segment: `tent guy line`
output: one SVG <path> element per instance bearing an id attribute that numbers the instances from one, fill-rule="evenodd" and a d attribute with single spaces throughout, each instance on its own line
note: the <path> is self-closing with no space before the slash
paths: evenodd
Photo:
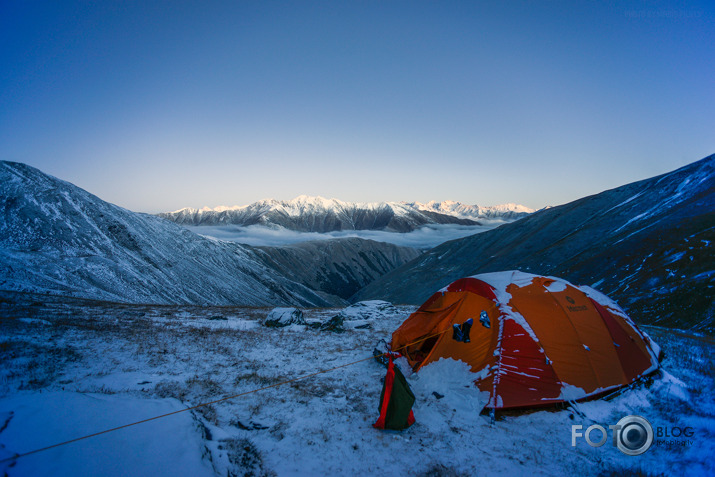
<path id="1" fill-rule="evenodd" d="M 591 392 L 558 379 L 545 379 L 540 375 L 532 375 L 535 368 L 530 367 L 531 373 L 516 373 L 526 377 L 530 383 L 521 382 L 497 393 L 501 375 L 508 371 L 499 371 L 492 378 L 492 394 L 486 407 L 494 411 L 498 409 L 543 406 L 545 402 L 570 404 L 578 412 L 574 402 L 591 397 L 609 395 L 627 388 L 659 367 L 659 347 L 635 326 L 615 303 L 587 287 L 575 287 L 563 279 L 539 276 L 517 271 L 507 271 L 462 278 L 438 291 L 402 324 L 392 335 L 392 343 L 396 349 L 270 385 L 102 431 L 2 459 L 0 463 L 14 461 L 20 458 L 114 431 L 273 388 L 402 351 L 413 369 L 417 371 L 428 363 L 445 356 L 471 363 L 473 356 L 453 348 L 440 339 L 443 334 L 452 330 L 454 321 L 462 321 L 474 306 L 468 306 L 466 311 L 459 307 L 455 316 L 443 313 L 468 299 L 469 303 L 499 316 L 504 322 L 490 318 L 490 327 L 483 323 L 483 329 L 477 328 L 476 342 L 493 342 L 487 336 L 498 324 L 499 336 L 494 353 L 488 353 L 501 370 L 501 361 L 505 352 L 513 358 L 524 346 L 526 337 L 530 335 L 534 345 L 539 345 L 532 357 L 543 357 L 542 367 L 554 365 L 547 355 L 556 354 L 560 350 L 549 346 L 536 336 L 534 328 L 544 317 L 531 316 L 531 320 L 502 308 L 502 303 L 514 306 L 513 298 L 523 299 L 522 294 L 508 288 L 508 284 L 519 283 L 518 290 L 533 291 L 534 286 L 544 296 L 565 298 L 565 305 L 555 300 L 563 315 L 560 320 L 571 319 L 569 312 L 587 312 L 592 307 L 592 319 L 598 317 L 606 328 L 609 336 L 601 345 L 631 348 L 628 357 L 634 358 L 633 351 L 641 352 L 636 369 L 623 370 L 625 381 L 590 383 Z M 419 338 L 419 328 L 414 325 L 424 314 L 433 315 L 438 310 L 442 311 L 435 317 L 445 329 Z M 553 391 L 550 395 L 537 401 L 525 389 L 538 391 L 541 380 L 547 391 Z M 519 338 L 518 349 L 507 348 L 504 341 L 508 336 Z M 582 347 L 588 351 L 599 343 L 594 342 Z M 513 328 L 507 335 L 502 335 L 507 324 Z M 626 328 L 619 328 L 616 321 L 621 321 Z M 567 397 L 564 393 L 566 388 L 572 388 Z M 606 309 L 613 305 L 615 314 Z M 503 396 L 514 402 L 504 403 Z M 574 389 L 581 391 L 578 396 L 573 394 Z M 489 379 L 481 379 L 482 383 L 488 383 Z M 550 389 L 560 383 L 559 389 Z M 625 357 L 614 351 L 619 358 Z M 578 382 L 581 386 L 590 384 Z M 637 337 L 640 344 L 635 343 Z"/>
<path id="2" fill-rule="evenodd" d="M 340 365 L 327 369 L 315 372 L 277 383 L 208 402 L 202 403 L 186 408 L 115 427 L 55 444 L 33 450 L 0 460 L 0 464 L 13 461 L 28 456 L 87 439 L 116 431 L 181 413 L 210 405 L 219 403 L 269 389 L 312 377 L 332 371 L 354 365 L 362 362 L 388 356 L 390 354 L 396 352 L 425 340 L 438 336 L 450 330 L 443 330 L 443 331 L 424 337 L 418 340 L 405 345 L 398 349 L 391 352 L 386 352 L 380 355 L 374 355 L 352 362 Z"/>

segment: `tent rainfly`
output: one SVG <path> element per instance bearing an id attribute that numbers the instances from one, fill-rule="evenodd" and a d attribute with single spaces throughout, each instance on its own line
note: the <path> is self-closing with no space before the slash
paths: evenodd
<path id="1" fill-rule="evenodd" d="M 658 369 L 660 348 L 636 326 L 616 303 L 596 290 L 585 286 L 577 287 L 560 278 L 534 275 L 518 271 L 483 274 L 457 280 L 433 295 L 393 333 L 391 347 L 405 356 L 415 371 L 441 358 L 460 360 L 470 365 L 479 388 L 491 394 L 486 408 L 496 410 L 547 406 L 598 397 L 625 386 Z"/>

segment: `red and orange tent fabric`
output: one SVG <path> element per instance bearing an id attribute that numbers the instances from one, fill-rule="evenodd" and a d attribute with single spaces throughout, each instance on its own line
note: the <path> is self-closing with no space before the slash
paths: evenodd
<path id="1" fill-rule="evenodd" d="M 390 353 L 388 368 L 381 395 L 379 410 L 380 414 L 377 421 L 372 426 L 379 429 L 402 430 L 412 425 L 415 421 L 412 407 L 415 401 L 415 397 L 399 367 L 395 366 Z"/>
<path id="2" fill-rule="evenodd" d="M 534 275 L 518 271 L 510 271 L 478 275 L 457 280 L 433 295 L 392 334 L 391 348 L 403 354 L 415 371 L 428 364 L 445 357 L 463 361 L 470 365 L 480 389 L 490 393 L 488 409 L 503 409 L 548 406 L 564 402 L 593 398 L 629 384 L 658 369 L 659 348 L 644 332 L 640 331 L 617 304 L 604 295 L 588 287 L 577 287 L 560 278 Z M 469 343 L 453 340 L 451 331 L 454 324 L 460 325 L 470 318 L 474 320 Z"/>

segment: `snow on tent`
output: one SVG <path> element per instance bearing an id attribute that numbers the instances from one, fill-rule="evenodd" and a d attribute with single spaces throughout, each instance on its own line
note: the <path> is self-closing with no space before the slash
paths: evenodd
<path id="1" fill-rule="evenodd" d="M 658 368 L 659 347 L 644 333 L 640 331 L 617 304 L 604 295 L 588 287 L 577 287 L 559 278 L 533 275 L 517 271 L 509 271 L 478 275 L 457 280 L 433 295 L 392 334 L 391 348 L 405 356 L 415 371 L 442 358 L 460 360 L 470 365 L 479 388 L 491 394 L 486 408 L 495 410 L 544 406 L 596 397 L 630 384 Z M 469 319 L 472 326 L 463 340 L 457 341 Z"/>

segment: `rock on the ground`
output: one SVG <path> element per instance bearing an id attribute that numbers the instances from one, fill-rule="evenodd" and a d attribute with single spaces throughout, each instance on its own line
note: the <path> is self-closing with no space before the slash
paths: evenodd
<path id="1" fill-rule="evenodd" d="M 294 307 L 278 307 L 270 311 L 264 323 L 265 326 L 272 327 L 283 327 L 294 324 L 298 324 L 302 325 L 306 324 L 302 311 Z"/>
<path id="2" fill-rule="evenodd" d="M 339 314 L 334 316 L 320 326 L 320 331 L 324 331 L 341 332 L 345 331 L 344 323 L 344 319 Z"/>

